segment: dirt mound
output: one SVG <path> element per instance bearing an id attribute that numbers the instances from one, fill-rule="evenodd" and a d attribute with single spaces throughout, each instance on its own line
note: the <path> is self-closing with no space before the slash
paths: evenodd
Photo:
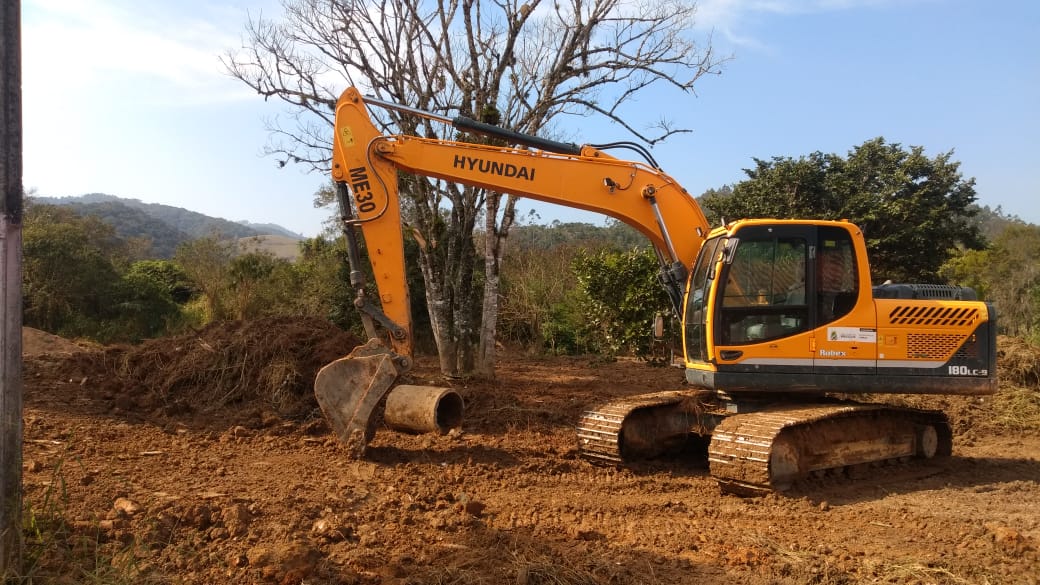
<path id="1" fill-rule="evenodd" d="M 29 357 L 47 354 L 68 354 L 89 351 L 88 348 L 63 338 L 31 327 L 23 327 L 22 334 L 22 352 L 23 356 Z"/>
<path id="2" fill-rule="evenodd" d="M 212 411 L 231 405 L 257 401 L 275 410 L 279 415 L 291 417 L 304 415 L 317 407 L 313 395 L 313 381 L 318 370 L 324 365 L 345 355 L 359 343 L 356 337 L 323 320 L 314 318 L 279 317 L 245 321 L 214 323 L 195 333 L 153 340 L 132 348 L 116 348 L 108 350 L 100 357 L 126 390 L 132 390 L 138 403 L 159 403 L 168 415 L 180 411 Z"/>

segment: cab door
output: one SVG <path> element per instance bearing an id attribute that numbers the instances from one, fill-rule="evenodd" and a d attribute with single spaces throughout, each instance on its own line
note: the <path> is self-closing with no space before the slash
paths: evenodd
<path id="1" fill-rule="evenodd" d="M 814 333 L 814 372 L 818 374 L 841 375 L 874 374 L 876 369 L 877 349 L 876 316 L 872 304 L 860 298 L 859 268 L 851 234 L 843 227 L 822 225 L 817 228 L 809 281 L 811 302 L 810 310 Z M 835 381 L 833 390 L 841 389 L 841 379 Z"/>
<path id="2" fill-rule="evenodd" d="M 753 378 L 729 377 L 738 388 L 747 385 L 765 389 L 775 389 L 802 382 L 796 377 L 811 374 L 813 369 L 812 344 L 811 282 L 807 277 L 813 247 L 816 241 L 815 226 L 804 224 L 753 224 L 739 228 L 731 237 L 725 264 L 714 300 L 718 318 L 714 328 L 715 353 L 718 371 L 741 375 L 750 374 Z"/>

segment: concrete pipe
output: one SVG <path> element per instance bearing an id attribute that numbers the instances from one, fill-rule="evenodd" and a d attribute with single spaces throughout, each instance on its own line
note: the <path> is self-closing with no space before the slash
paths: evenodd
<path id="1" fill-rule="evenodd" d="M 387 396 L 384 417 L 385 422 L 392 430 L 414 433 L 438 433 L 443 434 L 454 428 L 461 427 L 464 409 L 463 401 L 460 395 L 450 388 L 412 385 L 399 385 L 391 390 Z"/>

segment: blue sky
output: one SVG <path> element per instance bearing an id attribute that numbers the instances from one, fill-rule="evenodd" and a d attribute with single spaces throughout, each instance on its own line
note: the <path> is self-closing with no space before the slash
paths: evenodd
<path id="1" fill-rule="evenodd" d="M 817 150 L 842 154 L 873 137 L 924 148 L 929 157 L 952 150 L 964 176 L 975 178 L 979 202 L 1040 224 L 1040 3 L 1029 0 L 704 0 L 698 3 L 701 39 L 711 34 L 717 53 L 731 56 L 721 75 L 703 79 L 695 97 L 648 95 L 630 109 L 634 120 L 649 111 L 651 121 L 663 115 L 694 132 L 674 137 L 652 150 L 664 169 L 694 194 L 741 180 L 755 158 L 804 155 Z M 99 192 L 177 206 L 228 219 L 278 223 L 305 236 L 317 235 L 331 211 L 312 207 L 313 194 L 327 178 L 299 167 L 278 168 L 275 160 L 261 155 L 268 138 L 265 121 L 285 113 L 277 102 L 266 102 L 224 73 L 218 56 L 241 45 L 247 10 L 273 18 L 281 13 L 278 1 L 23 0 L 24 185 L 41 195 L 60 196 Z M 565 118 L 558 126 L 575 140 L 593 142 L 628 138 L 620 128 Z M 603 222 L 602 216 L 532 202 L 520 208 L 536 210 L 541 220 Z"/>

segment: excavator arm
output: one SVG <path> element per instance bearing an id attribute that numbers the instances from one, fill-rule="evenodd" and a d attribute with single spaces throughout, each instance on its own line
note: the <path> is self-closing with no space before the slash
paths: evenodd
<path id="1" fill-rule="evenodd" d="M 595 147 L 562 143 L 522 134 L 461 117 L 451 119 L 362 96 L 354 87 L 343 92 L 336 106 L 331 175 L 336 184 L 351 263 L 351 283 L 358 295 L 355 301 L 371 341 L 320 371 L 315 386 L 318 401 L 340 438 L 360 457 L 372 432 L 372 411 L 400 374 L 410 369 L 413 345 L 404 256 L 398 175 L 399 171 L 600 213 L 618 219 L 643 233 L 653 245 L 661 265 L 661 281 L 678 316 L 681 312 L 687 270 L 708 234 L 710 226 L 696 201 L 674 180 L 651 164 L 618 159 Z M 402 110 L 452 125 L 462 132 L 492 136 L 509 147 L 399 135 L 385 135 L 374 125 L 367 109 L 369 105 Z M 379 298 L 371 299 L 366 291 L 358 243 L 359 231 L 364 239 Z M 376 321 L 389 333 L 387 347 L 376 330 Z"/>
<path id="2" fill-rule="evenodd" d="M 376 279 L 381 295 L 400 296 L 404 289 L 404 274 L 396 257 L 391 258 L 391 248 L 397 253 L 401 232 L 396 172 L 405 172 L 604 214 L 619 220 L 642 232 L 652 243 L 662 264 L 662 280 L 679 314 L 687 266 L 693 262 L 710 227 L 697 201 L 673 179 L 650 164 L 618 159 L 592 146 L 579 147 L 529 136 L 463 118 L 450 119 L 371 99 L 381 106 L 402 109 L 449 123 L 463 131 L 489 135 L 522 147 L 487 145 L 403 135 L 383 135 L 373 124 L 367 112 L 365 99 L 352 87 L 343 93 L 337 105 L 332 176 L 337 183 L 349 185 L 357 215 L 355 222 L 360 228 L 368 245 L 387 252 L 372 259 L 373 268 L 383 262 L 388 269 Z M 386 315 L 392 314 L 386 300 L 382 298 Z M 407 307 L 398 316 L 406 323 Z"/>

